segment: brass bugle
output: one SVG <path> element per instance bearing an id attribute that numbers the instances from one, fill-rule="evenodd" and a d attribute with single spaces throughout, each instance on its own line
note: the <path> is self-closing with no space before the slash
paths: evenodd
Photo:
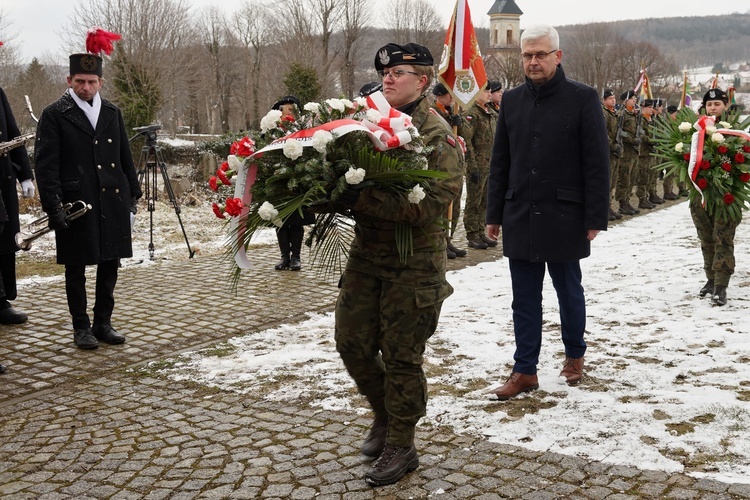
<path id="1" fill-rule="evenodd" d="M 53 230 L 47 225 L 50 218 L 46 215 L 33 221 L 27 225 L 27 232 L 18 232 L 15 236 L 16 245 L 23 251 L 27 251 L 31 248 L 33 241 L 48 233 Z M 83 216 L 89 210 L 91 210 L 92 206 L 80 200 L 70 203 L 63 204 L 64 219 L 69 222 Z"/>

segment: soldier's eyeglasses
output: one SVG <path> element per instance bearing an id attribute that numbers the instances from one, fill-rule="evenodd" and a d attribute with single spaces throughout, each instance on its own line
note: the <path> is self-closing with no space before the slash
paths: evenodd
<path id="1" fill-rule="evenodd" d="M 524 61 L 530 62 L 536 56 L 536 60 L 540 62 L 546 60 L 547 56 L 553 53 L 557 52 L 558 49 L 547 52 L 527 53 L 522 53 L 521 56 Z"/>
<path id="2" fill-rule="evenodd" d="M 386 76 L 390 76 L 393 80 L 397 80 L 405 74 L 419 75 L 419 73 L 412 71 L 396 69 L 389 70 L 391 71 L 378 70 L 377 73 L 384 80 Z"/>

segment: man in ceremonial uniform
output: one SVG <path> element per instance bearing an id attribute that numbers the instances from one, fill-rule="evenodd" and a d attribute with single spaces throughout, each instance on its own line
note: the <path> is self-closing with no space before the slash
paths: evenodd
<path id="1" fill-rule="evenodd" d="M 621 219 L 622 215 L 614 211 L 611 207 L 612 200 L 616 183 L 620 156 L 622 151 L 622 146 L 618 140 L 618 115 L 615 107 L 616 103 L 615 92 L 611 89 L 605 89 L 602 95 L 602 106 L 609 140 L 610 178 L 610 198 L 609 221 Z"/>
<path id="2" fill-rule="evenodd" d="M 425 95 L 433 80 L 433 59 L 427 47 L 412 43 L 401 45 L 390 43 L 376 51 L 375 67 L 383 79 L 383 95 L 392 107 L 410 116 L 425 145 L 429 147 L 428 168 L 446 173 L 448 177 L 431 180 L 424 199 L 415 204 L 410 201 L 406 193 L 369 186 L 361 189 L 348 188 L 336 201 L 350 208 L 355 224 L 355 235 L 342 279 L 335 312 L 335 335 L 336 347 L 348 372 L 374 412 L 374 421 L 362 447 L 362 454 L 377 459 L 365 475 L 366 482 L 373 486 L 391 484 L 418 467 L 419 460 L 414 441 L 417 422 L 426 414 L 427 382 L 422 368 L 425 345 L 436 329 L 443 300 L 454 291 L 446 279 L 446 245 L 444 225 L 448 207 L 459 191 L 462 180 L 462 160 L 458 142 L 446 122 L 430 110 L 430 102 Z M 398 250 L 396 228 L 411 227 L 413 250 L 403 261 Z"/>
<path id="3" fill-rule="evenodd" d="M 656 188 L 658 173 L 653 167 L 654 163 L 651 154 L 654 150 L 652 139 L 652 128 L 654 125 L 654 99 L 645 99 L 641 107 L 640 113 L 639 142 L 640 143 L 639 150 L 638 169 L 636 181 L 636 194 L 639 199 L 638 208 L 650 209 L 665 202 L 657 195 Z"/>
<path id="4" fill-rule="evenodd" d="M 487 179 L 489 175 L 489 165 L 497 120 L 497 113 L 488 106 L 491 92 L 488 86 L 477 94 L 475 101 L 470 108 L 463 113 L 463 120 L 458 132 L 466 142 L 466 185 L 467 193 L 463 219 L 467 239 L 470 247 L 476 249 L 486 249 L 490 246 L 496 246 L 498 242 L 487 237 L 485 233 L 485 220 L 487 201 Z"/>
<path id="5" fill-rule="evenodd" d="M 460 126 L 462 117 L 458 114 L 454 114 L 454 101 L 452 96 L 443 83 L 437 83 L 433 88 L 432 93 L 435 97 L 435 102 L 432 107 L 454 130 Z M 463 189 L 463 183 L 452 204 L 450 211 L 450 226 L 447 238 L 446 254 L 449 259 L 453 259 L 457 257 L 465 257 L 467 254 L 466 250 L 455 247 L 452 241 L 452 236 L 455 232 L 459 219 Z"/>
<path id="6" fill-rule="evenodd" d="M 62 97 L 45 108 L 41 115 L 37 129 L 35 149 L 35 166 L 42 209 L 49 215 L 49 227 L 55 230 L 57 263 L 65 265 L 66 294 L 74 331 L 74 342 L 79 349 L 96 349 L 100 342 L 120 345 L 126 339 L 112 327 L 111 320 L 115 302 L 114 291 L 118 275 L 119 259 L 132 256 L 131 230 L 138 197 L 142 195 L 132 157 L 122 114 L 116 106 L 101 97 L 99 91 L 102 85 L 102 57 L 91 53 L 70 55 L 70 75 L 67 80 L 69 87 Z M 93 325 L 87 311 L 86 282 L 85 269 L 86 265 L 96 265 L 95 304 L 93 308 Z M 71 221 L 66 220 L 63 204 L 80 201 L 92 206 L 83 216 Z"/>
<path id="7" fill-rule="evenodd" d="M 620 125 L 618 131 L 623 149 L 619 159 L 618 176 L 615 192 L 615 196 L 618 201 L 619 207 L 618 212 L 623 215 L 634 215 L 641 212 L 630 204 L 630 197 L 632 193 L 639 152 L 639 147 L 637 134 L 638 124 L 638 119 L 636 107 L 636 94 L 631 89 L 619 95 L 623 105 L 619 111 L 623 116 L 618 117 Z"/>

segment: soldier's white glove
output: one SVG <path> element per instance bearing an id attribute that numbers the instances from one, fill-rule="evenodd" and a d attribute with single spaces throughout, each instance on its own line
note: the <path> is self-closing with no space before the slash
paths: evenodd
<path id="1" fill-rule="evenodd" d="M 35 189 L 34 185 L 32 181 L 27 179 L 22 181 L 21 180 L 22 196 L 25 198 L 30 198 L 34 197 L 35 193 Z"/>

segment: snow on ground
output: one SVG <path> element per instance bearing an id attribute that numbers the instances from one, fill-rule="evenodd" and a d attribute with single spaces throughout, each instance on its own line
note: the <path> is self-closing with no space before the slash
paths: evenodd
<path id="1" fill-rule="evenodd" d="M 750 224 L 740 224 L 735 242 L 738 269 L 730 285 L 728 305 L 718 308 L 696 294 L 705 281 L 698 244 L 686 202 L 672 207 L 620 223 L 594 240 L 592 256 L 582 261 L 588 307 L 586 377 L 579 387 L 568 387 L 558 375 L 563 357 L 556 300 L 549 278 L 545 285 L 545 333 L 539 368 L 540 389 L 507 402 L 490 401 L 486 392 L 504 381 L 510 371 L 514 349 L 509 273 L 504 259 L 448 273 L 455 292 L 444 305 L 438 330 L 428 345 L 425 365 L 431 389 L 425 425 L 449 425 L 457 432 L 483 436 L 492 441 L 647 469 L 684 472 L 731 482 L 750 482 L 750 325 L 747 308 L 750 297 Z M 196 352 L 177 358 L 167 375 L 176 379 L 186 378 L 231 391 L 250 392 L 283 402 L 291 394 L 309 401 L 310 406 L 365 413 L 334 348 L 332 314 L 312 315 L 303 324 L 287 325 L 233 339 L 222 355 Z"/>

